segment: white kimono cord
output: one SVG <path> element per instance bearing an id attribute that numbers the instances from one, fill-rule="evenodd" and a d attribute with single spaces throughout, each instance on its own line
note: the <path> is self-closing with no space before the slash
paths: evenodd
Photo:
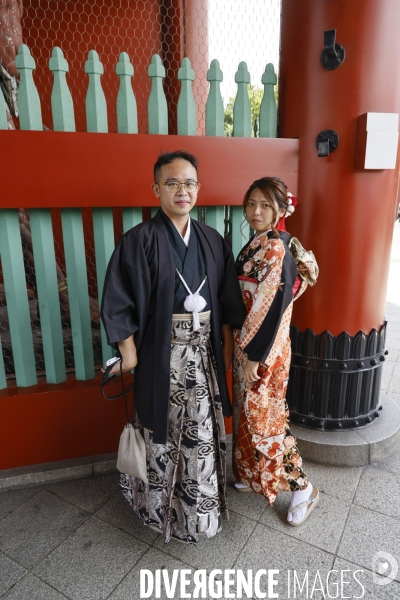
<path id="1" fill-rule="evenodd" d="M 176 269 L 177 272 L 182 282 L 189 294 L 186 298 L 184 304 L 185 309 L 193 314 L 193 331 L 196 331 L 200 329 L 199 312 L 203 310 L 207 303 L 206 301 L 199 293 L 205 282 L 207 278 L 207 275 L 195 293 L 192 293 L 180 272 Z"/>

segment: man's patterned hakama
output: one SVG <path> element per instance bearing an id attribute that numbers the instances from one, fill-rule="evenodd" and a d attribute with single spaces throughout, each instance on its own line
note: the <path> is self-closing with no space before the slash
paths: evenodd
<path id="1" fill-rule="evenodd" d="M 171 347 L 171 379 L 168 440 L 166 444 L 154 444 L 152 430 L 142 428 L 136 416 L 133 425 L 142 429 L 147 452 L 148 483 L 123 474 L 120 478 L 120 486 L 124 496 L 144 523 L 158 528 L 164 534 L 166 542 L 172 537 L 194 544 L 200 539 L 212 537 L 221 530 L 221 518 L 227 518 L 225 483 L 226 442 L 224 423 L 210 338 L 210 313 L 200 313 L 201 330 L 194 332 L 191 315 L 182 320 L 182 315 L 173 316 Z"/>
<path id="2" fill-rule="evenodd" d="M 294 491 L 305 488 L 308 484 L 295 439 L 289 430 L 289 413 L 285 398 L 290 367 L 291 351 L 289 332 L 293 303 L 292 296 L 284 311 L 275 337 L 265 360 L 259 364 L 258 375 L 262 378 L 253 384 L 246 384 L 243 379 L 243 368 L 248 358 L 244 350 L 259 330 L 272 304 L 278 290 L 284 283 L 281 279 L 285 247 L 281 239 L 269 238 L 265 233 L 254 238 L 238 257 L 239 279 L 247 314 L 242 330 L 235 330 L 234 335 L 233 425 L 234 429 L 233 467 L 236 479 L 249 486 L 257 493 L 264 495 L 271 506 L 274 502 L 279 489 Z"/>

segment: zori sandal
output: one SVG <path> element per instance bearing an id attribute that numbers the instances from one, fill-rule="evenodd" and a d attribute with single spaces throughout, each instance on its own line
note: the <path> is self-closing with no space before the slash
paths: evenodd
<path id="1" fill-rule="evenodd" d="M 240 482 L 236 482 L 235 481 L 234 486 L 237 492 L 244 493 L 253 492 L 252 488 L 243 484 Z"/>
<path id="2" fill-rule="evenodd" d="M 313 489 L 308 500 L 301 503 L 297 505 L 292 508 L 289 508 L 289 512 L 293 515 L 296 511 L 300 510 L 305 507 L 306 511 L 303 519 L 296 523 L 288 521 L 291 526 L 298 526 L 302 524 L 307 519 L 317 503 L 319 499 L 319 490 L 314 486 Z"/>

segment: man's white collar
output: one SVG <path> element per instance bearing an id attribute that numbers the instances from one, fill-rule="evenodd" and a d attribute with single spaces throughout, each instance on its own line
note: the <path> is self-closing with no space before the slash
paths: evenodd
<path id="1" fill-rule="evenodd" d="M 189 215 L 188 221 L 187 228 L 186 232 L 184 236 L 181 236 L 186 246 L 188 247 L 190 238 L 190 227 L 191 223 L 190 222 L 191 220 Z"/>

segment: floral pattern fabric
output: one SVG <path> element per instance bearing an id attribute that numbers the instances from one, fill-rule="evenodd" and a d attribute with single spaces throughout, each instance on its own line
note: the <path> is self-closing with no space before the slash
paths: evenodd
<path id="1" fill-rule="evenodd" d="M 200 313 L 200 330 L 193 332 L 192 319 L 173 319 L 171 347 L 171 382 L 169 420 L 169 434 L 167 444 L 154 444 L 152 431 L 141 427 L 136 414 L 133 425 L 141 429 L 145 440 L 149 483 L 121 473 L 120 486 L 123 494 L 143 523 L 159 528 L 168 543 L 171 537 L 193 544 L 200 539 L 209 538 L 220 532 L 222 518 L 228 518 L 225 490 L 226 440 L 224 423 L 210 338 L 210 313 Z"/>
<path id="2" fill-rule="evenodd" d="M 305 290 L 308 285 L 311 286 L 315 285 L 319 274 L 319 268 L 314 255 L 312 251 L 306 251 L 297 238 L 292 237 L 290 243 L 290 250 L 295 261 L 298 274 L 298 280 L 299 284 L 294 292 L 294 300 L 297 300 Z"/>
<path id="3" fill-rule="evenodd" d="M 291 350 L 289 331 L 293 302 L 292 300 L 284 312 L 277 333 L 267 357 L 258 367 L 259 380 L 252 384 L 246 384 L 243 377 L 243 369 L 247 359 L 244 349 L 258 331 L 270 308 L 279 287 L 288 284 L 281 281 L 282 265 L 286 250 L 281 239 L 269 238 L 266 233 L 256 237 L 243 250 L 237 260 L 237 264 L 242 295 L 246 308 L 247 316 L 241 331 L 235 329 L 234 338 L 233 420 L 234 427 L 233 468 L 236 479 L 251 487 L 256 493 L 264 494 L 269 504 L 273 505 L 279 489 L 295 491 L 306 487 L 308 482 L 298 450 L 296 440 L 291 433 L 289 423 L 289 411 L 285 400 L 290 366 Z"/>

